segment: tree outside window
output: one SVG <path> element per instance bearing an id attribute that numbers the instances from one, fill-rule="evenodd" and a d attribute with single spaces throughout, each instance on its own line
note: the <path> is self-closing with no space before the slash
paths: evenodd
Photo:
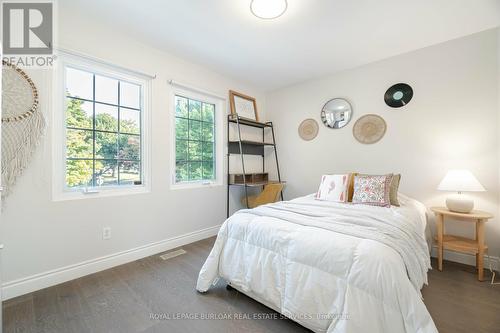
<path id="1" fill-rule="evenodd" d="M 81 70 L 68 67 L 66 71 L 66 184 L 67 188 L 131 185 L 138 185 L 142 183 L 141 160 L 141 118 L 142 106 L 141 102 L 142 86 Z"/>
<path id="2" fill-rule="evenodd" d="M 175 148 L 176 156 L 176 183 L 210 180 L 215 180 L 215 105 L 198 100 L 182 96 L 175 95 L 175 130 L 176 144 Z"/>

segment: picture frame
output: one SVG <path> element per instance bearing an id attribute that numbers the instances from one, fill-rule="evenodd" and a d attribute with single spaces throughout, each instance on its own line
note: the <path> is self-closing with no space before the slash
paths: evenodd
<path id="1" fill-rule="evenodd" d="M 229 92 L 230 106 L 230 110 L 232 115 L 237 115 L 241 118 L 243 118 L 258 122 L 259 122 L 259 118 L 257 108 L 256 99 L 250 96 L 231 90 Z"/>

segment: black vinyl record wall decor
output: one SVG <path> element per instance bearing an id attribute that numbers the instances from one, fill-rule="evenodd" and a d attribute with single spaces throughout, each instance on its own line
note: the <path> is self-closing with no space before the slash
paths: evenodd
<path id="1" fill-rule="evenodd" d="M 384 96 L 385 103 L 389 106 L 394 108 L 398 108 L 404 106 L 409 103 L 413 96 L 413 89 L 408 84 L 404 83 L 399 83 L 390 87 L 386 92 Z"/>

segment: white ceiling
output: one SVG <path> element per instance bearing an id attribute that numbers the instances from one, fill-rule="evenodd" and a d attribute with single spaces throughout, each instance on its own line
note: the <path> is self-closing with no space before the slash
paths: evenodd
<path id="1" fill-rule="evenodd" d="M 155 47 L 206 66 L 218 72 L 256 85 L 266 91 L 272 90 L 316 77 L 324 76 L 340 70 L 354 67 L 491 28 L 500 26 L 500 0 L 288 0 L 288 11 L 277 20 L 262 20 L 253 16 L 249 10 L 250 0 L 65 0 L 60 2 L 62 7 L 71 8 L 73 14 L 89 15 Z"/>

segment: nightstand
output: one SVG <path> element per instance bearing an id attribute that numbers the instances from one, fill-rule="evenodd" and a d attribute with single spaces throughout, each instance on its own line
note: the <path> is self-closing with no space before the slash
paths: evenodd
<path id="1" fill-rule="evenodd" d="M 476 256 L 476 267 L 478 271 L 478 280 L 482 281 L 484 277 L 484 254 L 487 249 L 484 238 L 484 225 L 487 220 L 493 218 L 493 215 L 489 213 L 475 210 L 469 213 L 459 213 L 453 212 L 444 207 L 432 207 L 431 209 L 436 215 L 437 232 L 438 260 L 438 270 L 442 272 L 443 249 L 449 250 L 462 253 L 471 254 Z M 471 239 L 463 237 L 450 235 L 445 234 L 445 228 L 444 223 L 446 217 L 467 221 L 475 224 L 475 239 Z"/>

